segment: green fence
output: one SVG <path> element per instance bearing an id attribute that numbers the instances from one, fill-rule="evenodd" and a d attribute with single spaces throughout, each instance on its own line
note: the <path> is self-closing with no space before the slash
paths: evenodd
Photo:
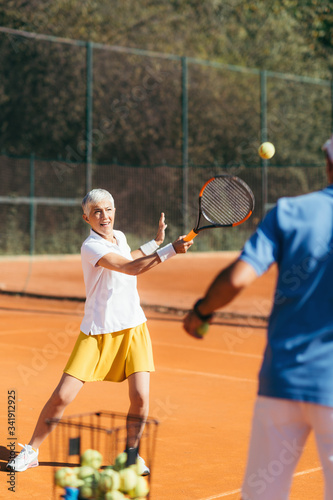
<path id="1" fill-rule="evenodd" d="M 1 112 L 0 155 L 1 174 L 0 201 L 2 215 L 0 225 L 1 235 L 0 250 L 1 254 L 77 253 L 87 230 L 81 218 L 80 201 L 90 187 L 104 187 L 113 193 L 117 208 L 117 227 L 127 233 L 132 246 L 154 236 L 160 211 L 166 212 L 169 240 L 190 230 L 196 218 L 198 189 L 212 174 L 233 172 L 249 183 L 257 198 L 254 216 L 238 229 L 211 232 L 198 238 L 195 248 L 209 250 L 238 249 L 269 207 L 279 196 L 300 194 L 325 186 L 324 164 L 321 146 L 331 133 L 333 112 L 331 81 L 226 65 L 220 63 L 120 47 L 70 40 L 0 28 L 0 108 Z M 276 156 L 269 162 L 258 159 L 257 148 L 265 139 L 275 143 Z"/>

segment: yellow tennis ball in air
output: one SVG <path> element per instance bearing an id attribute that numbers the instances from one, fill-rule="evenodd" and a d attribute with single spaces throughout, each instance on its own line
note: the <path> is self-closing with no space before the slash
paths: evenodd
<path id="1" fill-rule="evenodd" d="M 265 142 L 261 144 L 258 150 L 259 156 L 263 159 L 269 159 L 273 157 L 275 153 L 275 148 L 273 144 L 269 142 Z"/>

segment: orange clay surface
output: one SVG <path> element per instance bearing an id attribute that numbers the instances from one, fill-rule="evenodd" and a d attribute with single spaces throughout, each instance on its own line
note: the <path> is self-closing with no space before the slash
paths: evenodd
<path id="1" fill-rule="evenodd" d="M 151 379 L 150 415 L 160 420 L 152 480 L 151 500 L 194 500 L 239 499 L 247 452 L 252 410 L 256 394 L 258 372 L 265 342 L 265 322 L 245 316 L 266 316 L 270 309 L 276 273 L 272 268 L 224 310 L 245 315 L 238 318 L 230 316 L 216 318 L 204 340 L 196 340 L 186 335 L 182 327 L 181 316 L 161 313 L 145 307 L 153 344 L 156 370 Z M 10 485 L 5 466 L 9 453 L 7 447 L 11 441 L 25 443 L 29 440 L 39 413 L 58 381 L 76 338 L 83 312 L 83 303 L 0 295 L 1 330 L 0 335 L 1 362 L 0 369 L 1 433 L 0 456 L 2 479 L 0 486 L 0 498 L 17 500 L 30 499 L 53 500 L 53 462 L 48 438 L 40 449 L 40 466 L 15 475 L 14 484 L 15 493 L 7 490 Z M 178 256 L 138 278 L 138 286 L 143 305 L 158 305 L 188 309 L 201 295 L 214 276 L 237 255 L 230 253 L 198 254 L 191 252 L 185 256 Z M 0 289 L 5 290 L 23 290 L 30 293 L 85 297 L 79 256 L 56 258 L 6 258 L 0 259 Z M 126 412 L 128 407 L 127 385 L 98 382 L 85 385 L 74 402 L 67 409 L 65 415 L 103 410 Z M 290 497 L 293 500 L 314 500 L 323 498 L 322 474 L 313 438 L 310 437 L 303 455 L 298 463 Z M 8 391 L 14 390 L 16 395 L 15 418 L 15 441 L 10 436 L 8 430 Z M 55 498 L 60 498 L 60 488 Z"/>

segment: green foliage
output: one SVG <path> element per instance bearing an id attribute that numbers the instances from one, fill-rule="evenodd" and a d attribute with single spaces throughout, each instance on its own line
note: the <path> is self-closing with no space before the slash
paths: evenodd
<path id="1" fill-rule="evenodd" d="M 189 170 L 188 231 L 196 218 L 198 189 L 209 176 L 227 171 L 242 176 L 255 191 L 257 210 L 248 226 L 234 230 L 216 231 L 198 237 L 196 249 L 238 249 L 262 216 L 261 170 L 257 150 L 260 140 L 260 85 L 258 72 L 248 72 L 245 67 L 330 79 L 333 67 L 333 5 L 327 0 L 174 0 L 165 3 L 158 0 L 128 1 L 82 0 L 8 0 L 0 10 L 0 25 L 31 32 L 167 53 L 241 66 L 245 69 L 207 66 L 188 59 L 188 150 Z M 117 206 L 117 226 L 128 234 L 132 248 L 155 235 L 159 213 L 164 210 L 169 222 L 168 235 L 170 242 L 183 232 L 183 146 L 182 69 L 180 60 L 131 54 L 116 49 L 94 48 L 93 53 L 93 187 L 104 187 L 114 194 Z M 86 123 L 86 47 L 82 44 L 63 44 L 0 33 L 0 150 L 16 155 L 50 158 L 50 162 L 38 163 L 35 174 L 35 196 L 42 197 L 81 198 L 85 195 Z M 322 187 L 325 178 L 314 166 L 323 163 L 321 147 L 331 131 L 331 87 L 269 75 L 267 82 L 268 115 L 266 133 L 277 149 L 268 171 L 268 201 L 273 204 L 279 196 L 298 194 Z M 38 207 L 35 252 L 77 252 L 86 231 L 79 213 L 67 208 L 55 209 Z M 15 208 L 5 207 L 7 226 L 3 228 L 2 252 L 25 253 L 29 251 L 29 211 Z M 30 196 L 29 164 L 18 165 L 10 164 L 2 172 L 1 195 Z"/>
<path id="2" fill-rule="evenodd" d="M 154 0 L 133 3 L 128 1 L 59 0 L 52 2 L 9 0 L 0 13 L 0 25 L 41 33 L 190 56 L 249 67 L 329 78 L 333 67 L 332 26 L 332 6 L 328 1 L 272 0 L 231 0 L 227 2 L 220 0 L 176 0 L 164 3 Z M 0 66 L 3 70 L 0 81 L 0 149 L 15 155 L 30 155 L 32 151 L 39 157 L 84 163 L 86 156 L 86 47 L 47 42 L 0 33 Z M 93 50 L 93 159 L 97 162 L 133 165 L 182 164 L 182 108 L 181 63 L 176 61 L 100 49 Z M 234 72 L 189 62 L 188 67 L 189 159 L 192 164 L 258 165 L 257 148 L 260 140 L 259 79 L 257 74 Z M 268 98 L 269 112 L 268 135 L 276 145 L 275 164 L 310 164 L 318 162 L 321 145 L 331 127 L 330 88 L 273 78 L 268 80 Z M 302 142 L 304 152 L 299 149 L 297 159 L 293 153 Z"/>
<path id="3" fill-rule="evenodd" d="M 2 205 L 1 210 L 2 214 L 0 226 L 1 230 L 1 236 L 0 255 L 20 255 L 29 253 L 30 236 L 29 235 L 29 222 L 27 219 L 27 214 L 20 211 L 18 207 L 14 205 Z"/>
<path id="4" fill-rule="evenodd" d="M 81 217 L 81 208 L 46 207 L 40 206 L 37 211 L 36 223 L 35 246 L 35 254 L 76 254 L 80 253 L 80 249 L 83 241 L 87 235 L 87 228 Z"/>
<path id="5" fill-rule="evenodd" d="M 223 62 L 315 76 L 328 77 L 333 69 L 332 39 L 333 7 L 329 0 L 230 0 L 226 2 L 222 0 L 173 0 L 167 3 L 156 0 L 143 0 L 139 2 L 98 0 L 71 0 L 43 1 L 8 0 L 0 12 L 0 25 L 28 31 L 78 39 L 152 50 L 217 60 Z"/>

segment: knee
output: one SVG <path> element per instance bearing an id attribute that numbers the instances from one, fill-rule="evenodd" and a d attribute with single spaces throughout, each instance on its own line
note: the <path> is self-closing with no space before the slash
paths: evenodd
<path id="1" fill-rule="evenodd" d="M 51 400 L 53 405 L 59 407 L 65 407 L 71 403 L 74 398 L 73 397 L 70 393 L 70 392 L 64 390 L 60 390 L 56 389 L 53 394 L 52 393 Z"/>

